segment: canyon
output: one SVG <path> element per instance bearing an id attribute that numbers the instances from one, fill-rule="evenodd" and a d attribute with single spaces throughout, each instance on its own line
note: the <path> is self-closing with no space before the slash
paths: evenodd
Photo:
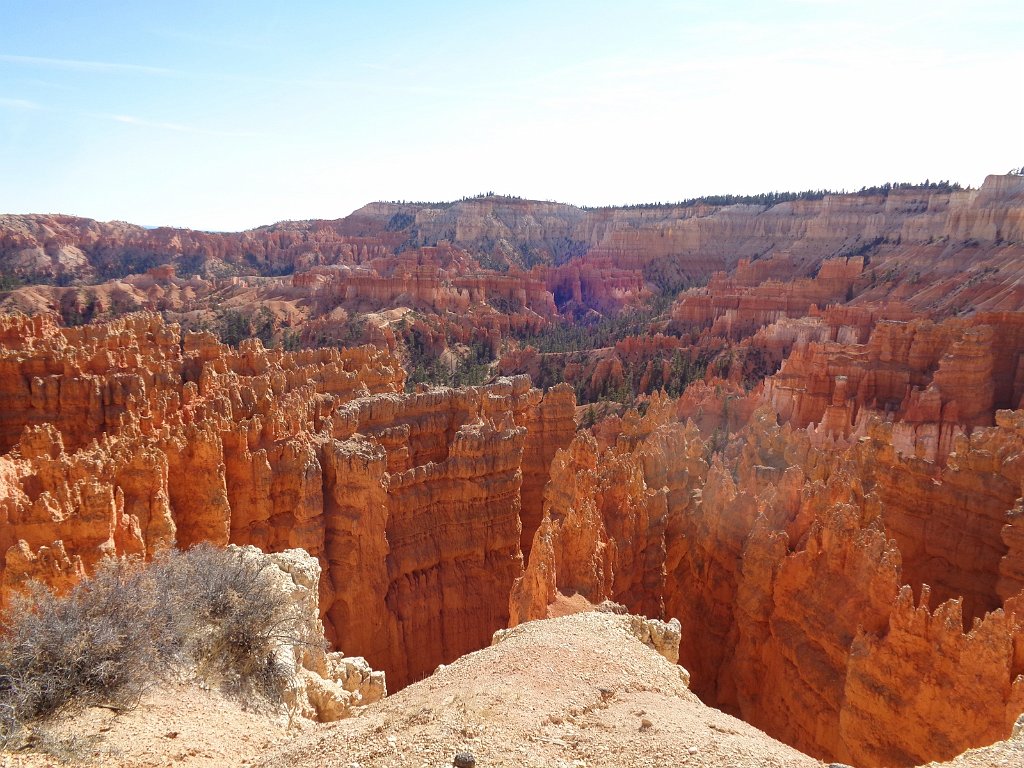
<path id="1" fill-rule="evenodd" d="M 0 296 L 0 600 L 33 579 L 65 589 L 107 555 L 146 555 L 203 541 L 281 551 L 300 546 L 320 562 L 320 616 L 333 647 L 385 671 L 392 692 L 424 679 L 440 666 L 489 645 L 495 631 L 548 616 L 564 598 L 620 604 L 631 613 L 680 622 L 679 660 L 701 700 L 814 757 L 868 767 L 917 765 L 1007 738 L 1024 707 L 1024 278 L 1024 176 L 992 176 L 976 191 L 924 185 L 766 204 L 688 204 L 596 210 L 492 196 L 443 205 L 373 203 L 335 222 L 288 222 L 237 234 L 194 233 L 54 216 L 0 216 L 0 269 L 20 284 Z M 251 319 L 266 308 L 266 337 L 222 342 L 226 310 Z M 476 354 L 484 383 L 455 387 L 455 370 Z M 426 359 L 440 363 L 440 380 L 413 379 Z"/>
<path id="2" fill-rule="evenodd" d="M 58 329 L 47 316 L 0 318 L 0 335 L 22 343 L 5 351 L 3 458 L 3 589 L 9 590 L 30 577 L 57 584 L 73 579 L 108 554 L 151 554 L 173 542 L 183 548 L 200 541 L 255 545 L 270 552 L 299 546 L 321 561 L 320 603 L 328 638 L 385 670 L 398 687 L 485 643 L 507 620 L 507 604 L 492 597 L 508 593 L 521 568 L 521 521 L 539 520 L 538 502 L 551 456 L 575 431 L 571 390 L 532 390 L 526 377 L 509 378 L 484 387 L 399 394 L 405 373 L 390 355 L 374 347 L 289 353 L 265 349 L 256 341 L 229 350 L 207 334 L 181 334 L 155 315 L 139 313 L 104 326 Z"/>

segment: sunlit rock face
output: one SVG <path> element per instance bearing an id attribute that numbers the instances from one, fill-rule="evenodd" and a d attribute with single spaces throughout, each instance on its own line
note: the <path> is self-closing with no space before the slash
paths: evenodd
<path id="1" fill-rule="evenodd" d="M 673 316 L 732 337 L 830 303 L 900 301 L 920 312 L 1013 311 L 1024 309 L 1024 290 L 1018 284 L 1024 236 L 1024 176 L 990 176 L 978 190 L 908 188 L 873 194 L 839 194 L 772 205 L 669 205 L 595 209 L 493 196 L 440 205 L 372 203 L 342 219 L 284 222 L 234 234 L 136 226 L 60 215 L 0 215 L 0 270 L 28 282 L 75 283 L 75 287 L 32 286 L 4 299 L 5 305 L 26 309 L 52 308 L 74 315 L 126 304 L 165 311 L 206 305 L 229 294 L 237 307 L 254 300 L 272 304 L 296 323 L 320 319 L 325 327 L 311 326 L 310 333 L 326 333 L 338 319 L 330 314 L 341 306 L 347 312 L 403 306 L 430 312 L 458 312 L 488 304 L 514 326 L 532 327 L 557 313 L 605 312 L 649 302 L 656 291 L 694 286 L 679 301 Z M 77 284 L 105 286 L 84 298 Z M 503 322 L 492 316 L 497 333 Z"/>
<path id="2" fill-rule="evenodd" d="M 814 421 L 802 428 L 766 403 L 751 412 L 733 388 L 719 382 L 717 418 L 708 419 L 713 388 L 694 388 L 678 401 L 653 400 L 644 415 L 605 422 L 556 454 L 543 515 L 523 577 L 513 588 L 509 611 L 514 622 L 543 616 L 558 593 L 580 593 L 595 603 L 608 598 L 634 611 L 681 619 L 680 662 L 692 673 L 692 688 L 707 702 L 731 712 L 812 755 L 862 765 L 914 765 L 1007 737 L 1024 701 L 1024 612 L 1020 608 L 1023 560 L 1019 527 L 1024 433 L 1019 412 L 999 411 L 993 426 L 974 428 L 961 424 L 940 463 L 919 458 L 895 423 L 866 407 L 848 437 L 821 442 Z M 727 440 L 720 431 L 730 407 L 743 418 Z M 683 418 L 699 410 L 703 426 Z"/>
<path id="3" fill-rule="evenodd" d="M 6 592 L 34 577 L 59 587 L 70 585 L 106 554 L 150 555 L 164 547 L 200 542 L 252 544 L 270 552 L 299 547 L 321 560 L 320 605 L 328 635 L 349 653 L 365 656 L 398 687 L 471 650 L 482 647 L 507 620 L 507 595 L 523 568 L 520 546 L 523 493 L 533 507 L 547 479 L 546 461 L 575 432 L 573 392 L 561 387 L 544 396 L 522 376 L 479 387 L 402 394 L 405 373 L 393 357 L 374 347 L 284 353 L 248 341 L 237 351 L 219 344 L 208 334 L 184 335 L 152 314 L 135 314 L 105 325 L 62 330 L 45 318 L 0 318 L 0 385 L 6 401 L 1 431 L 7 451 L 0 460 L 0 547 L 6 552 L 2 580 Z"/>

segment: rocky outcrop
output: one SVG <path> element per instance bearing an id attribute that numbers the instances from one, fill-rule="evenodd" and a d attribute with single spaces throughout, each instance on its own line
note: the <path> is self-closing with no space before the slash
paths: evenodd
<path id="1" fill-rule="evenodd" d="M 738 339 L 784 318 L 798 318 L 807 315 L 812 307 L 823 307 L 829 304 L 841 303 L 851 298 L 854 284 L 863 269 L 863 257 L 826 259 L 820 265 L 820 270 L 815 277 L 783 281 L 791 269 L 787 259 L 779 259 L 784 265 L 776 270 L 763 268 L 775 266 L 774 260 L 768 259 L 751 264 L 748 260 L 741 260 L 731 276 L 719 271 L 710 280 L 706 288 L 692 289 L 683 294 L 672 309 L 673 321 L 685 326 L 709 327 L 712 335 Z"/>
<path id="2" fill-rule="evenodd" d="M 953 448 L 954 441 L 967 428 L 992 425 L 997 409 L 1017 408 L 1023 394 L 1017 372 L 1023 348 L 1018 315 L 981 313 L 971 318 L 937 323 L 922 318 L 908 322 L 879 320 L 866 342 L 838 341 L 842 337 L 853 339 L 855 334 L 832 331 L 822 319 L 804 322 L 803 331 L 778 373 L 765 380 L 765 394 L 784 420 L 809 430 L 818 445 L 864 435 L 866 422 L 872 418 L 894 421 L 892 442 L 901 453 L 941 464 Z M 817 338 L 805 331 L 817 328 Z"/>
<path id="3" fill-rule="evenodd" d="M 551 479 L 544 493 L 544 517 L 534 539 L 526 571 L 513 590 L 510 603 L 511 623 L 544 617 L 556 593 L 579 594 L 594 604 L 610 599 L 625 605 L 629 611 L 655 617 L 665 614 L 666 528 L 671 525 L 671 507 L 686 505 L 690 489 L 707 467 L 702 458 L 688 447 L 699 445 L 695 429 L 675 422 L 670 403 L 657 397 L 642 420 L 635 412 L 621 424 L 613 446 L 602 451 L 597 440 L 588 432 L 581 432 L 565 450 L 558 451 L 551 466 Z M 657 452 L 670 451 L 679 463 L 669 466 Z"/>
<path id="4" fill-rule="evenodd" d="M 678 663 L 679 657 L 679 646 L 681 631 L 678 619 L 671 619 L 667 622 L 634 615 L 630 615 L 630 626 L 635 636 L 643 643 L 657 652 L 673 664 Z"/>
<path id="5" fill-rule="evenodd" d="M 229 545 L 229 549 L 246 561 L 268 565 L 263 570 L 274 590 L 284 597 L 287 612 L 292 620 L 288 637 L 281 640 L 275 652 L 275 661 L 292 677 L 283 697 L 289 713 L 326 723 L 354 715 L 356 708 L 374 703 L 387 695 L 385 673 L 372 670 L 362 657 L 345 657 L 341 652 L 327 652 L 323 626 L 320 619 L 318 589 L 321 573 L 319 562 L 302 549 L 290 549 L 267 555 L 255 547 Z"/>

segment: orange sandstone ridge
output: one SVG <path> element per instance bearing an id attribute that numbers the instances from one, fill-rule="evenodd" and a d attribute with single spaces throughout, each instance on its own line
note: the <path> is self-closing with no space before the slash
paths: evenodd
<path id="1" fill-rule="evenodd" d="M 912 188 L 761 205 L 674 205 L 586 210 L 569 205 L 496 197 L 479 198 L 448 204 L 370 204 L 343 219 L 284 222 L 239 233 L 213 233 L 163 228 L 151 229 L 56 215 L 0 215 L 0 275 L 30 283 L 0 299 L 0 308 L 58 312 L 68 319 L 103 317 L 137 308 L 168 313 L 193 328 L 221 309 L 270 309 L 280 327 L 299 334 L 305 343 L 348 338 L 350 318 L 375 312 L 364 340 L 393 343 L 398 318 L 378 315 L 396 307 L 446 319 L 445 337 L 498 347 L 512 336 L 534 334 L 558 316 L 589 318 L 625 307 L 647 306 L 656 294 L 679 296 L 671 313 L 676 322 L 735 339 L 783 318 L 797 318 L 830 304 L 871 305 L 898 302 L 908 311 L 943 316 L 974 311 L 1024 310 L 1024 291 L 1018 286 L 1024 245 L 1024 176 L 989 176 L 979 190 Z M 439 328 L 429 323 L 419 330 L 437 336 Z"/>

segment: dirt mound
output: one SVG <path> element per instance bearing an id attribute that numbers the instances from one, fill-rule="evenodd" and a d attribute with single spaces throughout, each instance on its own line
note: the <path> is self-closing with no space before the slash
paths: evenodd
<path id="1" fill-rule="evenodd" d="M 255 766 L 264 768 L 320 766 L 450 766 L 457 752 L 471 752 L 480 768 L 510 766 L 615 767 L 672 765 L 799 768 L 825 765 L 776 741 L 751 726 L 703 704 L 685 687 L 686 672 L 640 642 L 635 633 L 636 617 L 588 612 L 519 625 L 496 645 L 468 655 L 423 680 L 365 709 L 365 715 L 325 725 L 266 712 L 248 712 L 214 692 L 183 685 L 150 692 L 137 709 L 121 714 L 97 707 L 49 726 L 47 738 L 51 748 L 73 765 L 117 766 L 121 768 Z M 950 768 L 981 768 L 1024 765 L 1024 734 L 1019 733 L 1008 741 L 967 752 L 949 763 L 929 763 Z M 3 768 L 41 768 L 58 764 L 52 755 L 0 753 Z"/>
<path id="2" fill-rule="evenodd" d="M 820 763 L 770 738 L 753 727 L 702 704 L 687 688 L 685 672 L 639 641 L 630 629 L 630 616 L 590 612 L 523 624 L 506 634 L 498 644 L 467 655 L 429 677 L 368 708 L 364 716 L 326 726 L 268 752 L 258 766 L 318 766 L 328 765 L 393 766 L 450 765 L 457 752 L 471 751 L 478 766 L 650 766 L 658 764 L 772 766 L 814 766 Z"/>

